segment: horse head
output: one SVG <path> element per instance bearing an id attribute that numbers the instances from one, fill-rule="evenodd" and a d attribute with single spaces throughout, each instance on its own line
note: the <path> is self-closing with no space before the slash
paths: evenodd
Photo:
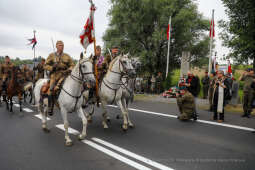
<path id="1" fill-rule="evenodd" d="M 94 86 L 96 81 L 93 73 L 93 67 L 94 69 L 92 62 L 93 61 L 87 58 L 85 58 L 78 61 L 77 65 L 79 69 L 78 74 L 80 78 L 84 83 L 88 83 L 92 86 Z"/>
<path id="2" fill-rule="evenodd" d="M 121 70 L 120 71 L 125 74 L 132 78 L 136 76 L 136 71 L 132 64 L 131 59 L 127 56 L 129 55 L 124 55 L 119 58 L 119 62 L 121 63 L 121 68 L 120 68 Z"/>
<path id="3" fill-rule="evenodd" d="M 138 57 L 135 57 L 131 59 L 131 62 L 133 66 L 136 71 L 140 69 L 142 65 L 142 64 Z"/>

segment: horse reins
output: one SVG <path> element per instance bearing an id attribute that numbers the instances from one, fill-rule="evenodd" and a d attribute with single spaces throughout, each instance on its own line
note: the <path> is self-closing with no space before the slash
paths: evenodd
<path id="1" fill-rule="evenodd" d="M 76 76 L 75 76 L 71 73 L 70 77 L 75 81 L 79 83 L 79 84 L 83 84 L 87 82 L 86 78 L 84 82 L 84 76 L 89 74 L 93 74 L 93 72 L 87 72 L 83 73 L 81 68 L 81 64 L 82 64 L 86 62 L 91 62 L 88 60 L 83 61 L 85 62 L 80 63 L 80 60 L 79 63 L 79 77 L 81 74 L 82 78 L 80 78 Z M 74 96 L 68 92 L 62 87 L 61 89 L 67 94 L 73 98 L 75 98 L 76 99 L 74 109 L 73 107 L 73 111 L 75 111 L 79 98 L 80 98 L 85 90 L 85 88 L 82 89 L 84 90 L 82 90 L 80 95 L 78 96 Z"/>

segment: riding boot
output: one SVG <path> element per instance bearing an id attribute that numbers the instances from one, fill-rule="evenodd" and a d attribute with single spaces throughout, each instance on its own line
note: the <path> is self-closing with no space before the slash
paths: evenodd
<path id="1" fill-rule="evenodd" d="M 48 98 L 48 112 L 51 117 L 53 115 L 54 103 L 54 99 L 53 95 L 49 95 Z"/>

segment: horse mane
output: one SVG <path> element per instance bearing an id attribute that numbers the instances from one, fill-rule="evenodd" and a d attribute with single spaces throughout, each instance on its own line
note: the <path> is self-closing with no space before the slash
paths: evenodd
<path id="1" fill-rule="evenodd" d="M 121 57 L 119 56 L 115 58 L 110 62 L 108 70 L 111 70 L 113 66 L 113 64 Z"/>

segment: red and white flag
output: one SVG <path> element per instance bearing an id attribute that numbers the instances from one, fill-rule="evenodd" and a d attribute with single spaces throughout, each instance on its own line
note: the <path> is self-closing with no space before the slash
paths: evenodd
<path id="1" fill-rule="evenodd" d="M 89 18 L 88 18 L 84 27 L 80 35 L 80 41 L 81 45 L 85 48 L 83 49 L 87 49 L 87 48 L 89 45 L 90 44 L 95 40 L 95 35 L 94 18 L 94 13 L 96 9 L 93 3 L 91 3 L 90 13 Z"/>
<path id="2" fill-rule="evenodd" d="M 213 38 L 214 36 L 215 38 L 215 28 L 213 27 L 215 27 L 214 23 L 214 19 L 212 19 L 210 25 L 210 32 L 209 36 Z"/>

